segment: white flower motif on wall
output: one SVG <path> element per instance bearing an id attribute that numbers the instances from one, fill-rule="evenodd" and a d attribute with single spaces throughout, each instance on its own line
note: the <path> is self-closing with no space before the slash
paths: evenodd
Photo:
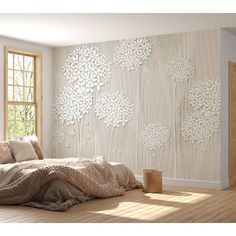
<path id="1" fill-rule="evenodd" d="M 106 55 L 97 47 L 82 47 L 74 50 L 67 58 L 64 65 L 63 70 L 64 75 L 66 79 L 70 85 L 77 85 L 85 87 L 92 90 L 95 86 L 99 91 L 101 86 L 105 85 L 111 78 L 111 63 Z"/>
<path id="2" fill-rule="evenodd" d="M 210 111 L 219 113 L 220 105 L 220 86 L 218 81 L 212 80 L 202 80 L 204 81 L 199 81 L 195 83 L 193 87 L 191 88 L 190 93 L 188 97 L 189 102 L 193 107 L 196 110 L 202 109 L 206 110 L 210 110 Z"/>
<path id="3" fill-rule="evenodd" d="M 172 79 L 177 82 L 183 82 L 194 77 L 195 73 L 195 66 L 191 59 L 186 57 L 180 56 L 176 56 L 171 58 L 170 58 L 167 62 L 164 69 L 167 79 L 168 78 Z"/>
<path id="4" fill-rule="evenodd" d="M 57 144 L 62 144 L 64 142 L 65 136 L 65 135 L 63 131 L 57 130 L 55 136 L 56 145 Z"/>
<path id="5" fill-rule="evenodd" d="M 143 61 L 147 61 L 152 51 L 152 45 L 147 38 L 136 38 L 134 39 L 122 40 L 119 47 L 114 48 L 114 62 L 124 70 L 130 71 L 135 69 L 136 68 L 137 68 L 145 62 Z"/>
<path id="6" fill-rule="evenodd" d="M 219 117 L 220 116 L 215 113 L 210 111 L 201 110 L 203 111 L 198 112 L 196 111 L 192 113 L 187 114 L 187 115 L 182 127 L 182 134 L 185 138 L 186 139 L 192 141 L 193 143 L 196 141 L 199 143 L 204 141 L 208 139 L 212 136 L 214 132 L 216 132 L 220 124 Z"/>
<path id="7" fill-rule="evenodd" d="M 73 121 L 78 121 L 83 118 L 84 114 L 88 113 L 92 105 L 92 103 L 93 95 L 91 91 L 83 87 L 79 87 L 77 84 L 76 86 L 70 87 L 64 87 L 59 93 L 56 97 L 55 102 L 53 109 L 53 113 L 55 114 L 56 119 L 57 119 L 61 120 L 64 124 L 64 121 L 70 122 Z"/>
<path id="8" fill-rule="evenodd" d="M 72 137 L 76 135 L 76 133 L 73 129 L 69 129 L 71 130 L 68 130 L 68 136 Z"/>
<path id="9" fill-rule="evenodd" d="M 199 81 L 194 84 L 190 91 L 188 98 L 189 102 L 192 106 L 194 108 L 195 112 L 187 114 L 187 115 L 183 123 L 181 128 L 182 130 L 182 134 L 185 139 L 190 141 L 195 142 L 195 141 L 199 143 L 207 140 L 218 130 L 220 122 L 220 86 L 218 81 L 212 80 L 202 80 L 204 81 Z"/>
<path id="10" fill-rule="evenodd" d="M 97 100 L 94 106 L 94 109 L 96 114 L 99 119 L 104 119 L 104 121 L 107 125 L 108 126 L 119 127 L 121 123 L 124 127 L 126 122 L 127 122 L 133 117 L 134 113 L 134 105 L 131 101 L 126 95 L 121 92 L 112 90 L 107 90 L 109 91 L 104 92 Z"/>
<path id="11" fill-rule="evenodd" d="M 61 130 L 57 128 L 54 128 L 53 134 L 53 138 L 52 149 L 55 151 L 57 149 L 58 145 L 60 145 L 64 143 L 65 137 L 65 133 Z"/>
<path id="12" fill-rule="evenodd" d="M 140 143 L 144 145 L 146 149 L 151 150 L 159 149 L 162 145 L 168 141 L 170 134 L 170 132 L 166 125 L 163 124 L 159 122 L 151 122 L 141 131 L 140 136 Z"/>

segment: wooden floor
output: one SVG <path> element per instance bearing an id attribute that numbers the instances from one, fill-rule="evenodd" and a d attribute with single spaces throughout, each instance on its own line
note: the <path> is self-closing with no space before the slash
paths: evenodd
<path id="1" fill-rule="evenodd" d="M 115 222 L 113 223 L 120 222 L 168 222 L 236 222 L 236 187 L 221 191 L 217 190 L 210 190 L 173 187 L 164 187 L 164 190 L 162 194 L 144 194 L 140 189 L 126 192 L 125 196 L 106 199 L 98 199 L 74 206 L 67 212 L 52 212 L 44 210 L 27 207 L 17 206 L 0 206 L 0 222 L 75 222 Z"/>

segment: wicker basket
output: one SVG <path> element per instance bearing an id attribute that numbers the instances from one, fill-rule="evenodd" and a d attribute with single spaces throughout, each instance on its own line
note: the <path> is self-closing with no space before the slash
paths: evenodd
<path id="1" fill-rule="evenodd" d="M 162 191 L 162 171 L 160 171 L 153 169 L 147 169 L 143 170 L 143 190 L 144 192 L 155 193 L 161 193 Z"/>

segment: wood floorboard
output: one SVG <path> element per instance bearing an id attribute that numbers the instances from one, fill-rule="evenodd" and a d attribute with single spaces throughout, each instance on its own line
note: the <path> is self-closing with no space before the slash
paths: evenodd
<path id="1" fill-rule="evenodd" d="M 66 212 L 53 212 L 35 208 L 19 206 L 0 206 L 0 222 L 3 223 L 26 223 L 30 222 L 41 223 L 50 223 L 54 222 L 73 223 L 128 223 L 173 222 L 213 222 L 236 223 L 236 187 L 231 188 L 224 190 L 214 190 L 164 186 L 163 193 L 159 194 L 143 193 L 140 189 L 129 191 L 123 196 L 105 199 L 96 199 L 80 204 L 74 206 Z"/>

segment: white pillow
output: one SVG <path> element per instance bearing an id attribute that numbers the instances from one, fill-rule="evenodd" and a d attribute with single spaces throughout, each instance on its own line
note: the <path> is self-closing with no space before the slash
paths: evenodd
<path id="1" fill-rule="evenodd" d="M 9 142 L 11 149 L 12 152 L 14 156 L 16 161 L 19 162 L 31 160 L 38 160 L 37 154 L 36 154 L 32 145 L 30 142 L 16 141 L 9 141 Z"/>
<path id="2" fill-rule="evenodd" d="M 19 136 L 14 133 L 11 135 L 11 140 L 16 141 L 21 141 Z"/>
<path id="3" fill-rule="evenodd" d="M 34 133 L 33 135 L 27 136 L 17 137 L 20 139 L 17 141 L 23 141 L 27 142 L 34 141 L 38 141 L 38 139 L 36 135 Z"/>

